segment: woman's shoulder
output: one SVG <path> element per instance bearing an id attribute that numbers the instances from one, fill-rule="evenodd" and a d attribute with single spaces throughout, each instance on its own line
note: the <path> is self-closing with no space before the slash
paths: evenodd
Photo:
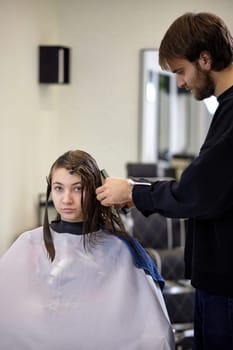
<path id="1" fill-rule="evenodd" d="M 43 239 L 43 235 L 42 233 L 43 231 L 41 227 L 39 227 L 34 229 L 26 231 L 20 234 L 14 241 L 4 254 L 1 256 L 0 261 L 0 266 L 4 268 L 5 264 L 9 264 L 12 261 L 16 262 L 14 263 L 16 264 L 21 262 L 23 257 L 24 257 L 31 251 L 31 247 L 34 245 L 41 245 L 42 239 Z"/>
<path id="2" fill-rule="evenodd" d="M 18 235 L 18 236 L 14 241 L 9 248 L 6 253 L 9 251 L 17 249 L 23 245 L 25 246 L 25 245 L 33 243 L 41 242 L 41 241 L 43 238 L 43 231 L 42 227 L 38 227 L 24 232 Z"/>
<path id="3" fill-rule="evenodd" d="M 39 227 L 37 227 L 30 230 L 28 230 L 20 234 L 16 240 L 17 241 L 15 242 L 20 241 L 18 242 L 27 240 L 31 242 L 36 241 L 34 242 L 41 240 L 42 237 L 43 239 L 43 227 L 41 226 Z"/>

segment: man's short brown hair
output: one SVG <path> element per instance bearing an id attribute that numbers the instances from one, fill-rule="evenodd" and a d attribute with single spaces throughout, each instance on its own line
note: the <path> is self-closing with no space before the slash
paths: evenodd
<path id="1" fill-rule="evenodd" d="M 200 56 L 200 52 L 207 51 L 211 55 L 212 63 L 212 70 L 219 71 L 225 68 L 231 64 L 233 60 L 233 38 L 228 28 L 221 18 L 213 14 L 204 12 L 200 13 L 193 13 L 189 12 L 177 18 L 168 29 L 161 42 L 159 50 L 159 63 L 163 69 L 167 70 L 169 69 L 168 62 L 169 59 L 180 58 L 189 60 L 191 62 L 195 62 Z"/>

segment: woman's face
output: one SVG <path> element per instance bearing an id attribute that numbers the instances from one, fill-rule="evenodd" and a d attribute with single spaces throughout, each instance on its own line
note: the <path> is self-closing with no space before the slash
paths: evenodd
<path id="1" fill-rule="evenodd" d="M 81 205 L 82 184 L 80 176 L 76 174 L 71 175 L 67 169 L 63 168 L 58 168 L 53 171 L 52 180 L 52 191 L 51 189 L 53 203 L 57 211 L 60 215 L 62 220 L 69 222 L 79 222 L 83 221 L 83 215 Z"/>

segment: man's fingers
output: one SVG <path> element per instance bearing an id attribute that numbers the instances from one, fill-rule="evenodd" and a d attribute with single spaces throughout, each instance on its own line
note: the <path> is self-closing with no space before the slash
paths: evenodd
<path id="1" fill-rule="evenodd" d="M 101 186 L 96 189 L 96 194 L 98 195 L 102 193 L 103 191 L 104 193 L 104 185 Z"/>

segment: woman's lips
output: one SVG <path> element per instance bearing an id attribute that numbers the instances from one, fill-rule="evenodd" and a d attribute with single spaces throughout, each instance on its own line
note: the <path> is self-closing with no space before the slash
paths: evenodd
<path id="1" fill-rule="evenodd" d="M 69 208 L 65 208 L 61 209 L 62 212 L 67 213 L 71 213 L 75 211 L 75 209 Z"/>

